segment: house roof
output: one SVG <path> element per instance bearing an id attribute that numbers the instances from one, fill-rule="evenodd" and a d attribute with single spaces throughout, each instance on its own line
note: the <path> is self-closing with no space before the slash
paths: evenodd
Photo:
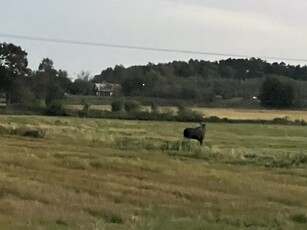
<path id="1" fill-rule="evenodd" d="M 116 87 L 120 87 L 120 85 L 118 84 L 116 84 L 104 82 L 100 83 L 95 83 L 95 89 L 98 91 L 113 91 Z"/>

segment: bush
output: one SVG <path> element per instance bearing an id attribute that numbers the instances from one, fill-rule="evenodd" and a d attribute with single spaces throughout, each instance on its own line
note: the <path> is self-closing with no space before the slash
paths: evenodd
<path id="1" fill-rule="evenodd" d="M 128 112 L 132 112 L 140 110 L 141 106 L 141 105 L 138 101 L 134 100 L 129 100 L 131 101 L 126 101 L 124 104 L 125 111 Z"/>
<path id="2" fill-rule="evenodd" d="M 113 112 L 119 111 L 123 111 L 124 105 L 124 101 L 121 99 L 117 99 L 119 100 L 116 100 L 111 103 L 112 111 Z"/>
<path id="3" fill-rule="evenodd" d="M 129 113 L 134 112 L 138 112 L 140 110 L 141 106 L 140 102 L 133 100 L 125 101 L 121 99 L 117 99 L 119 100 L 116 100 L 111 103 L 112 111 L 118 113 L 118 112 L 122 112 L 123 110 Z"/>
<path id="4" fill-rule="evenodd" d="M 201 112 L 194 111 L 186 107 L 182 106 L 178 106 L 178 112 L 177 119 L 175 120 L 181 121 L 185 121 L 190 122 L 188 121 L 195 122 L 199 122 L 204 121 L 203 114 L 199 113 Z"/>
<path id="5" fill-rule="evenodd" d="M 46 111 L 46 115 L 53 116 L 66 116 L 66 113 L 62 104 L 60 104 L 62 103 L 58 101 L 54 101 L 48 105 Z"/>

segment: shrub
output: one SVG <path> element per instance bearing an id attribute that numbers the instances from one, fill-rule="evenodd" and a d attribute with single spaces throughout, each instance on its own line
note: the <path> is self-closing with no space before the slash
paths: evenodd
<path id="1" fill-rule="evenodd" d="M 53 116 L 65 116 L 66 114 L 63 106 L 61 102 L 57 101 L 54 101 L 50 103 L 47 107 L 46 111 L 46 115 Z"/>
<path id="2" fill-rule="evenodd" d="M 178 111 L 177 120 L 180 121 L 184 121 L 199 122 L 204 121 L 203 114 L 199 113 L 201 112 L 194 111 L 186 107 L 182 106 L 178 106 Z"/>
<path id="3" fill-rule="evenodd" d="M 138 101 L 134 100 L 129 100 L 131 101 L 126 101 L 124 104 L 125 111 L 128 112 L 138 111 L 141 107 L 141 105 Z"/>
<path id="4" fill-rule="evenodd" d="M 116 100 L 111 103 L 112 111 L 112 112 L 121 111 L 123 110 L 124 105 L 124 101 L 121 99 L 117 99 L 119 100 Z"/>

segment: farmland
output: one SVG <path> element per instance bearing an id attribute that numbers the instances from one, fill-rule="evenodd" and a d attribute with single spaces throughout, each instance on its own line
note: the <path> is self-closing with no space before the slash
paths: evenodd
<path id="1" fill-rule="evenodd" d="M 0 229 L 172 229 L 307 229 L 307 129 L 302 126 L 294 126 L 243 124 L 208 124 L 205 144 L 202 148 L 195 141 L 187 142 L 182 139 L 182 131 L 185 127 L 198 125 L 192 123 L 135 121 L 32 116 L 0 116 L 0 127 L 1 154 L 0 163 Z"/>

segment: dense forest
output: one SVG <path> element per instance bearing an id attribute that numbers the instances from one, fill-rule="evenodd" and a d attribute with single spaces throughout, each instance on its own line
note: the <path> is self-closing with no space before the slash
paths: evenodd
<path id="1" fill-rule="evenodd" d="M 149 63 L 145 65 L 126 67 L 119 65 L 104 70 L 98 75 L 92 77 L 87 73 L 83 71 L 79 74 L 77 79 L 70 79 L 68 73 L 64 70 L 56 69 L 52 60 L 48 58 L 44 58 L 39 65 L 37 70 L 28 69 L 27 53 L 20 47 L 13 44 L 0 43 L 0 91 L 5 99 L 7 105 L 12 104 L 47 107 L 53 104 L 53 102 L 63 98 L 65 94 L 82 95 L 94 95 L 94 83 L 107 82 L 121 84 L 121 89 L 116 92 L 115 96 L 159 98 L 170 100 L 182 100 L 195 103 L 199 105 L 216 101 L 237 98 L 248 100 L 258 98 L 262 105 L 272 107 L 305 108 L 307 99 L 307 66 L 289 65 L 282 62 L 269 63 L 264 60 L 254 58 L 246 59 L 230 59 L 211 62 L 202 60 L 178 61 L 157 64 Z"/>

